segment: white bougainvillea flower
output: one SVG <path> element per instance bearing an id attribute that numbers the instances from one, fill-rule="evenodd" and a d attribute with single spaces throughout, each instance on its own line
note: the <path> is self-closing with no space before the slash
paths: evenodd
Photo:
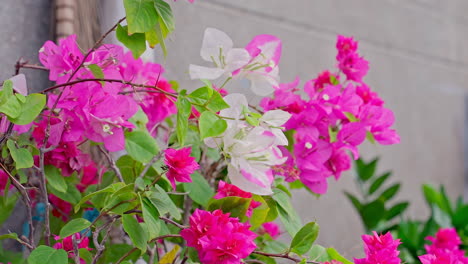
<path id="1" fill-rule="evenodd" d="M 218 137 L 205 139 L 205 144 L 211 147 L 216 147 L 221 148 L 225 156 L 229 158 L 228 169 L 228 176 L 233 184 L 245 191 L 261 195 L 267 195 L 272 193 L 271 186 L 273 179 L 271 166 L 283 164 L 286 160 L 278 146 L 289 144 L 280 127 L 290 118 L 290 114 L 281 110 L 277 110 L 269 111 L 259 118 L 259 126 L 253 126 L 245 121 L 245 110 L 248 106 L 246 97 L 242 94 L 230 94 L 223 98 L 231 107 L 220 111 L 221 116 L 231 118 L 226 120 L 228 124 L 226 131 Z"/>
<path id="2" fill-rule="evenodd" d="M 282 44 L 280 39 L 271 35 L 257 35 L 246 47 L 246 49 L 252 58 L 247 65 L 242 68 L 238 73 L 238 78 L 244 78 L 250 80 L 251 84 L 251 89 L 256 95 L 265 96 L 273 92 L 275 87 L 279 86 L 279 71 L 278 64 L 281 56 Z"/>
<path id="3" fill-rule="evenodd" d="M 231 77 L 232 73 L 246 65 L 251 59 L 249 54 L 246 49 L 240 48 L 233 48 L 233 43 L 230 37 L 226 33 L 214 28 L 207 28 L 205 31 L 202 46 L 200 53 L 201 57 L 206 61 L 212 62 L 215 67 L 207 67 L 190 64 L 189 71 L 191 79 L 202 79 L 213 80 L 223 76 Z"/>

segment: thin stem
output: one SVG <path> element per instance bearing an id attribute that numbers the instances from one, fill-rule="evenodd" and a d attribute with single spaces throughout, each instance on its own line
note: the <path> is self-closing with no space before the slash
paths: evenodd
<path id="1" fill-rule="evenodd" d="M 7 174 L 11 181 L 14 187 L 18 190 L 22 197 L 22 199 L 27 209 L 28 218 L 28 222 L 30 230 L 29 237 L 29 243 L 32 247 L 33 250 L 35 248 L 34 237 L 34 228 L 32 216 L 32 212 L 31 201 L 29 197 L 28 193 L 24 186 L 14 177 L 11 174 L 7 169 L 4 164 L 0 163 L 0 166 L 5 173 Z"/>
<path id="2" fill-rule="evenodd" d="M 294 263 L 299 263 L 302 261 L 301 259 L 290 256 L 289 253 L 278 254 L 272 253 L 262 252 L 258 251 L 254 251 L 253 254 L 261 255 L 269 257 L 280 258 L 286 259 L 296 262 Z M 319 262 L 311 261 L 306 261 L 306 263 L 319 264 Z"/>
<path id="3" fill-rule="evenodd" d="M 166 234 L 168 235 L 163 235 L 155 238 L 150 241 L 151 242 L 158 242 L 156 241 L 162 239 L 167 238 L 177 238 L 182 236 L 179 234 Z"/>
<path id="4" fill-rule="evenodd" d="M 78 83 L 87 82 L 107 82 L 122 83 L 122 84 L 131 86 L 136 87 L 146 88 L 150 88 L 153 90 L 134 90 L 130 91 L 120 92 L 120 94 L 125 94 L 137 92 L 160 93 L 176 98 L 177 98 L 177 94 L 168 92 L 156 86 L 143 84 L 139 84 L 130 82 L 123 80 L 118 79 L 98 78 L 88 78 L 84 79 L 80 79 L 72 81 L 68 81 L 68 82 L 62 84 L 58 84 L 47 88 L 42 91 L 42 93 L 46 93 L 58 88 L 63 87 L 70 86 Z"/>
<path id="5" fill-rule="evenodd" d="M 92 264 L 96 264 L 98 260 L 103 253 L 105 249 L 105 243 L 109 236 L 112 225 L 115 221 L 117 219 L 116 217 L 112 217 L 110 221 L 98 228 L 93 232 L 93 241 L 97 251 L 94 257 L 93 256 Z M 98 241 L 99 233 L 106 228 L 105 234 L 101 242 Z"/>
<path id="6" fill-rule="evenodd" d="M 161 151 L 160 153 L 154 156 L 146 165 L 138 177 L 139 178 L 143 178 L 144 176 L 148 171 L 150 167 L 160 159 L 162 154 L 161 155 Z"/>
<path id="7" fill-rule="evenodd" d="M 189 228 L 187 227 L 189 226 L 185 226 L 178 223 L 172 220 L 165 217 L 160 216 L 162 217 L 158 217 L 162 220 L 168 223 L 172 224 L 177 227 L 181 229 Z"/>
<path id="8" fill-rule="evenodd" d="M 75 264 L 81 264 L 81 262 L 79 254 L 78 245 L 78 241 L 76 239 L 74 233 L 72 236 L 72 240 L 73 248 L 74 258 Z"/>
<path id="9" fill-rule="evenodd" d="M 50 210 L 51 206 L 49 202 L 47 191 L 46 182 L 46 178 L 44 166 L 44 149 L 40 148 L 39 151 L 40 152 L 39 159 L 39 165 L 40 187 L 42 199 L 46 206 L 45 219 L 45 243 L 48 247 L 50 244 L 50 239 L 51 235 L 50 226 Z"/>
<path id="10" fill-rule="evenodd" d="M 114 160 L 108 152 L 101 146 L 103 145 L 99 145 L 98 147 L 100 150 L 106 157 L 109 163 L 109 165 L 113 171 L 114 171 L 116 175 L 119 180 L 119 181 L 124 182 L 123 176 L 122 175 Z"/>

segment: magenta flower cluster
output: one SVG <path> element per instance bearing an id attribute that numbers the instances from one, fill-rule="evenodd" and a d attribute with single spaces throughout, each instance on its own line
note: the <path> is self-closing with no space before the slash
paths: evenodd
<path id="1" fill-rule="evenodd" d="M 134 125 L 128 120 L 141 108 L 148 118 L 147 129 L 154 135 L 159 124 L 167 117 L 175 113 L 177 109 L 172 99 L 157 91 L 173 92 L 170 83 L 161 76 L 164 70 L 159 64 L 151 63 L 145 63 L 140 59 L 134 59 L 130 52 L 124 53 L 121 46 L 104 44 L 93 51 L 85 59 L 76 42 L 76 36 L 73 35 L 60 41 L 58 45 L 50 41 L 46 42 L 39 52 L 39 58 L 42 64 L 50 70 L 49 79 L 59 85 L 69 82 L 77 82 L 71 86 L 58 87 L 55 93 L 48 93 L 47 110 L 43 112 L 41 118 L 33 124 L 32 136 L 39 147 L 51 147 L 52 150 L 45 153 L 44 161 L 45 165 L 53 165 L 61 170 L 62 175 L 69 176 L 76 172 L 81 180 L 77 186 L 80 191 L 84 191 L 87 186 L 98 183 L 103 170 L 96 165 L 89 154 L 83 153 L 79 146 L 88 140 L 100 143 L 109 151 L 119 151 L 125 149 L 124 131 L 133 129 Z M 51 194 L 49 198 L 54 207 L 53 214 L 65 221 L 72 209 L 71 204 Z M 156 88 L 136 92 L 137 88 L 127 83 L 151 86 Z M 110 81 L 97 81 L 98 78 Z"/>
<path id="2" fill-rule="evenodd" d="M 363 235 L 362 239 L 364 242 L 364 249 L 367 257 L 360 259 L 355 259 L 355 264 L 400 264 L 401 262 L 397 248 L 400 243 L 399 239 L 394 239 L 390 233 L 387 233 L 383 235 L 378 235 L 374 230 L 373 235 Z"/>
<path id="3" fill-rule="evenodd" d="M 260 105 L 266 110 L 281 109 L 293 115 L 285 125 L 286 130 L 294 131 L 294 151 L 288 154 L 287 150 L 283 149 L 283 156 L 288 156 L 286 163 L 274 169 L 276 174 L 286 177 L 287 181 L 300 180 L 313 191 L 320 194 L 327 193 L 327 177 L 334 176 L 337 180 L 342 172 L 351 168 L 351 159 L 347 152 L 351 153 L 355 160 L 359 157 L 358 146 L 364 142 L 366 138 L 384 145 L 400 143 L 400 139 L 395 130 L 391 128 L 394 122 L 394 113 L 384 106 L 384 102 L 362 79 L 368 71 L 368 62 L 357 53 L 358 43 L 351 38 L 338 36 L 337 47 L 338 53 L 336 57 L 338 70 L 335 74 L 328 71 L 322 72 L 317 78 L 306 82 L 303 89 L 309 98 L 304 100 L 299 93 L 301 89 L 297 88 L 299 79 L 291 83 L 281 84 L 275 89 L 273 98 L 264 98 Z"/>
<path id="4" fill-rule="evenodd" d="M 459 248 L 461 244 L 461 240 L 454 228 L 443 228 L 438 231 L 434 237 L 430 236 L 425 238 L 433 243 L 430 245 L 426 245 L 425 247 L 427 254 L 418 257 L 423 264 L 468 264 L 468 259 L 465 255 L 465 251 Z"/>
<path id="5" fill-rule="evenodd" d="M 190 175 L 200 167 L 193 157 L 190 156 L 191 148 L 187 147 L 178 150 L 170 148 L 165 150 L 165 158 L 164 163 L 168 168 L 167 177 L 171 183 L 174 190 L 176 187 L 176 181 L 181 182 L 192 182 Z"/>
<path id="6" fill-rule="evenodd" d="M 250 224 L 239 222 L 239 218 L 232 218 L 229 213 L 224 214 L 221 210 L 216 210 L 212 212 L 196 209 L 190 218 L 190 227 L 181 231 L 181 235 L 186 241 L 188 246 L 197 249 L 201 263 L 208 264 L 240 264 L 242 259 L 250 255 L 256 247 L 254 240 L 257 235 L 253 232 L 249 230 Z"/>

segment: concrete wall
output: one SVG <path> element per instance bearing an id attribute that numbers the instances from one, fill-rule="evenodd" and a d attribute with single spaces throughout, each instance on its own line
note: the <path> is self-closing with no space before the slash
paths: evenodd
<path id="1" fill-rule="evenodd" d="M 421 183 L 445 184 L 449 194 L 456 196 L 462 194 L 464 182 L 463 175 L 463 146 L 464 96 L 468 88 L 468 52 L 467 46 L 468 35 L 465 30 L 468 24 L 468 1 L 460 0 L 439 1 L 435 0 L 330 0 L 324 1 L 302 0 L 239 0 L 235 1 L 219 0 L 200 0 L 193 4 L 180 0 L 173 4 L 176 20 L 176 31 L 169 46 L 169 55 L 165 61 L 159 53 L 155 56 L 167 68 L 166 76 L 178 80 L 183 88 L 196 88 L 199 84 L 189 80 L 187 73 L 189 63 L 202 63 L 199 54 L 204 28 L 215 27 L 223 30 L 231 36 L 236 46 L 242 47 L 255 35 L 265 33 L 277 35 L 283 40 L 283 53 L 280 65 L 280 74 L 282 82 L 290 82 L 297 75 L 304 81 L 315 77 L 317 73 L 334 65 L 336 34 L 353 36 L 360 41 L 360 52 L 370 61 L 371 69 L 365 80 L 386 100 L 388 106 L 395 111 L 397 121 L 396 126 L 402 138 L 401 145 L 385 147 L 367 145 L 362 148 L 363 157 L 369 159 L 381 154 L 380 171 L 393 170 L 395 176 L 392 180 L 404 182 L 399 198 L 411 200 L 410 217 L 426 217 L 429 213 L 424 203 L 420 189 Z M 317 220 L 321 227 L 319 242 L 326 246 L 335 246 L 349 256 L 359 254 L 361 246 L 360 237 L 363 231 L 358 217 L 343 194 L 344 189 L 355 193 L 352 171 L 344 175 L 340 181 L 331 183 L 329 193 L 318 199 L 304 192 L 297 193 L 293 201 L 304 221 Z"/>
<path id="2" fill-rule="evenodd" d="M 4 80 L 14 75 L 15 69 L 14 67 L 17 60 L 22 57 L 32 63 L 38 63 L 38 51 L 45 41 L 51 38 L 51 16 L 52 9 L 50 0 L 2 0 L 0 6 L 0 36 L 2 36 L 0 43 L 0 80 Z M 38 91 L 47 87 L 48 81 L 46 72 L 23 69 L 22 72 L 25 73 L 30 91 Z"/>

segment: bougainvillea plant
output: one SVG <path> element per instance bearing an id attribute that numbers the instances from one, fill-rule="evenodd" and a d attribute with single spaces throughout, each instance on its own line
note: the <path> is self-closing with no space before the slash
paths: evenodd
<path id="1" fill-rule="evenodd" d="M 290 201 L 292 188 L 304 188 L 317 195 L 326 194 L 328 178 L 339 179 L 342 172 L 350 169 L 351 160 L 359 157 L 358 146 L 366 140 L 385 145 L 399 143 L 398 134 L 391 128 L 395 119 L 383 100 L 362 81 L 369 68 L 368 63 L 358 52 L 358 44 L 353 38 L 337 36 L 336 70 L 323 72 L 300 87 L 299 78 L 288 84 L 280 81 L 279 66 L 282 50 L 281 39 L 271 35 L 257 35 L 244 47 L 235 47 L 230 37 L 219 29 L 207 28 L 204 34 L 200 54 L 206 65 L 187 65 L 193 84 L 202 86 L 193 90 L 180 89 L 175 81 L 166 80 L 163 66 L 139 58 L 146 48 L 159 45 L 166 54 L 165 37 L 175 29 L 170 5 L 162 0 L 123 0 L 127 17 L 120 19 L 88 52 L 82 53 L 76 42 L 76 36 L 70 36 L 55 43 L 48 41 L 38 50 L 41 66 L 18 62 L 17 68 L 46 69 L 55 85 L 29 95 L 23 74 L 4 81 L 0 92 L 1 136 L 0 176 L 2 221 L 12 212 L 17 199 L 21 199 L 27 210 L 27 220 L 21 232 L 2 234 L 0 239 L 14 239 L 22 245 L 23 255 L 4 254 L 1 261 L 40 263 L 276 263 L 277 258 L 299 263 L 333 262 L 351 263 L 332 248 L 326 249 L 314 244 L 319 228 L 316 222 L 302 224 Z M 355 259 L 356 263 L 398 263 L 398 243 L 389 234 L 364 236 L 367 258 Z M 131 51 L 126 52 L 122 46 L 102 44 L 105 37 L 115 31 L 119 41 Z M 232 80 L 248 80 L 251 89 L 225 88 Z M 263 96 L 259 107 L 249 104 L 245 94 Z M 427 256 L 420 257 L 427 262 L 445 255 L 431 248 Z M 286 231 L 293 241 L 286 245 L 275 239 Z"/>

